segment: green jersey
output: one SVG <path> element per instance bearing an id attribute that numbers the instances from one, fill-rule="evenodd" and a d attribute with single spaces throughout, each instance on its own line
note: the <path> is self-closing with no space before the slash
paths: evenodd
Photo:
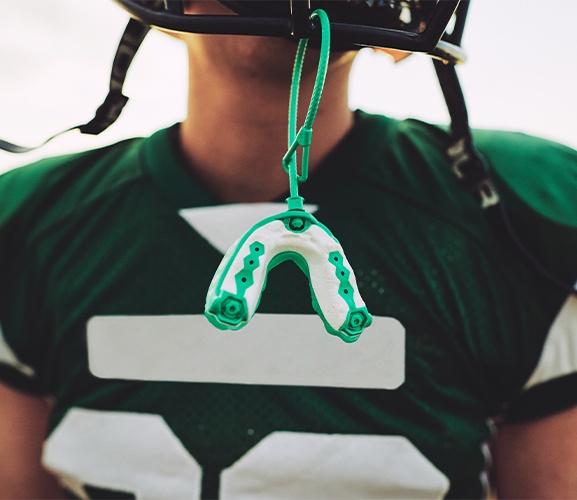
<path id="1" fill-rule="evenodd" d="M 224 204 L 188 171 L 179 157 L 176 126 L 144 139 L 129 140 L 95 151 L 50 159 L 9 172 L 0 178 L 0 375 L 6 381 L 55 399 L 43 460 L 78 497 L 197 498 L 399 498 L 482 497 L 492 418 L 531 419 L 577 404 L 577 299 L 557 289 L 531 267 L 492 225 L 472 196 L 456 187 L 444 152 L 445 131 L 415 120 L 399 121 L 357 112 L 354 128 L 300 189 L 309 210 L 340 240 L 374 323 L 352 345 L 328 334 L 313 309 L 307 277 L 290 261 L 271 270 L 256 316 L 246 328 L 237 332 L 217 331 L 203 315 L 207 289 L 225 251 L 251 224 L 285 209 L 284 198 L 261 204 Z M 551 274 L 570 284 L 577 280 L 577 152 L 562 146 L 519 134 L 477 131 L 477 146 L 493 166 L 496 181 L 520 239 Z"/>

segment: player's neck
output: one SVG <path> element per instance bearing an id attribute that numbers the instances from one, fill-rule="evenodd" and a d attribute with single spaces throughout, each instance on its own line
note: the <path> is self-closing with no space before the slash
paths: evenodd
<path id="1" fill-rule="evenodd" d="M 206 68 L 192 68 L 189 95 L 189 115 L 180 128 L 182 148 L 190 166 L 209 189 L 226 202 L 254 202 L 271 200 L 280 196 L 288 190 L 288 178 L 281 165 L 281 160 L 287 149 L 287 121 L 290 81 L 279 85 L 259 81 L 258 77 L 231 80 L 224 75 Z M 315 123 L 310 165 L 311 172 L 345 135 L 352 125 L 354 117 L 348 108 L 347 95 L 348 74 L 352 61 L 348 60 L 330 66 L 325 88 Z M 301 90 L 299 124 L 303 122 L 315 77 L 314 71 L 302 77 Z"/>

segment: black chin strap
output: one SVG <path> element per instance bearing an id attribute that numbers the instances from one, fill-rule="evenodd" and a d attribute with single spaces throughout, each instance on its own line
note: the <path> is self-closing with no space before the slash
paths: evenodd
<path id="1" fill-rule="evenodd" d="M 456 70 L 454 65 L 446 62 L 434 59 L 433 62 L 437 75 L 448 109 L 451 119 L 450 143 L 447 152 L 452 164 L 452 170 L 459 186 L 463 189 L 470 191 L 476 195 L 483 209 L 494 207 L 500 203 L 500 199 L 491 179 L 488 166 L 474 146 L 469 123 L 467 108 Z"/>
<path id="2" fill-rule="evenodd" d="M 150 28 L 131 18 L 122 36 L 112 64 L 109 91 L 104 101 L 97 110 L 93 119 L 86 123 L 69 128 L 52 136 L 39 145 L 32 147 L 25 147 L 0 139 L 0 149 L 13 153 L 27 153 L 43 146 L 53 139 L 67 132 L 77 129 L 83 134 L 97 135 L 106 129 L 118 119 L 128 99 L 122 92 L 125 79 L 132 60 Z"/>
<path id="3" fill-rule="evenodd" d="M 452 171 L 459 186 L 475 195 L 498 233 L 506 235 L 513 244 L 516 249 L 526 261 L 552 284 L 566 293 L 577 295 L 577 284 L 570 285 L 561 281 L 544 268 L 525 246 L 516 233 L 511 222 L 505 206 L 499 195 L 491 178 L 490 171 L 487 163 L 474 146 L 468 119 L 468 114 L 463 94 L 454 64 L 432 59 L 451 119 L 451 127 L 449 145 L 446 151 L 452 165 Z"/>

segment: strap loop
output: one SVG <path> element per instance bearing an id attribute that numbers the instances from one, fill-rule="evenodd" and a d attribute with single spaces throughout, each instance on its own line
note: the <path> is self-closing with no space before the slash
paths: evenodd
<path id="1" fill-rule="evenodd" d="M 463 189 L 476 193 L 481 203 L 481 207 L 485 209 L 499 203 L 499 196 L 491 180 L 490 174 L 486 163 L 475 149 L 471 141 L 466 138 L 462 137 L 448 147 L 446 152 L 452 163 L 452 170 L 459 186 Z"/>
<path id="2" fill-rule="evenodd" d="M 327 71 L 330 51 L 330 24 L 327 14 L 321 8 L 313 12 L 310 19 L 319 21 L 321 26 L 321 43 L 318 69 L 309 107 L 304 123 L 297 133 L 297 117 L 299 89 L 303 63 L 308 39 L 304 38 L 299 41 L 294 65 L 289 106 L 288 149 L 282 160 L 283 169 L 289 174 L 290 199 L 298 199 L 298 183 L 308 180 L 308 168 L 310 152 L 310 146 L 312 142 L 312 126 L 315 119 L 323 89 Z M 300 145 L 303 149 L 300 174 L 298 173 L 296 151 Z"/>

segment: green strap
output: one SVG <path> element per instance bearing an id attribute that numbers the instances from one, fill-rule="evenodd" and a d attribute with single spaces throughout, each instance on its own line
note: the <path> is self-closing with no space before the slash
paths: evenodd
<path id="1" fill-rule="evenodd" d="M 303 200 L 298 193 L 298 183 L 306 181 L 308 176 L 309 151 L 312 139 L 312 128 L 318 109 L 326 77 L 330 51 L 330 23 L 325 10 L 319 9 L 312 13 L 311 20 L 319 19 L 321 27 L 321 41 L 320 54 L 317 74 L 308 110 L 304 123 L 297 134 L 297 118 L 299 89 L 303 65 L 308 39 L 300 39 L 298 46 L 293 71 L 289 105 L 288 140 L 288 150 L 282 161 L 283 167 L 289 176 L 290 198 L 286 200 L 290 209 L 303 209 Z M 298 172 L 296 151 L 300 145 L 303 149 L 300 175 Z"/>

